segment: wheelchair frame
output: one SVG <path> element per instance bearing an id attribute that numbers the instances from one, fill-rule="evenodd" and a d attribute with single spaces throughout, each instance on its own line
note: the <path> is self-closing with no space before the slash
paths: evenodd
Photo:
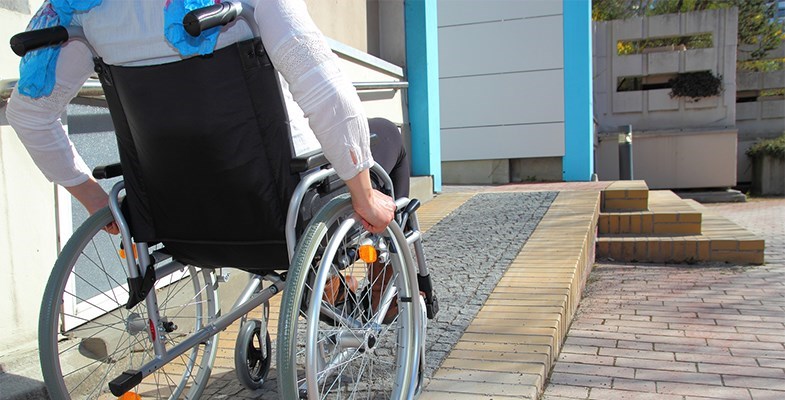
<path id="1" fill-rule="evenodd" d="M 119 396 L 140 383 L 144 378 L 195 346 L 216 335 L 244 316 L 270 299 L 285 288 L 285 281 L 280 274 L 268 274 L 264 275 L 252 274 L 251 279 L 234 304 L 231 310 L 174 347 L 167 350 L 161 339 L 165 336 L 161 330 L 161 320 L 157 310 L 157 300 L 154 290 L 149 292 L 145 298 L 148 310 L 153 312 L 148 316 L 151 327 L 155 327 L 156 332 L 151 334 L 156 357 L 137 371 L 126 371 L 110 383 L 112 393 Z M 140 264 L 136 264 L 133 257 L 125 257 L 130 278 L 144 278 L 142 271 L 147 271 L 152 263 L 147 243 L 132 243 L 130 229 L 121 211 L 120 192 L 125 188 L 122 181 L 115 184 L 110 194 L 110 210 L 121 232 L 121 239 L 125 248 L 136 246 Z M 330 168 L 317 171 L 305 176 L 297 187 L 290 203 L 286 224 L 287 246 L 291 262 L 296 242 L 295 227 L 302 200 L 308 189 L 335 174 L 334 170 Z M 409 213 L 408 217 L 412 230 L 407 237 L 393 229 L 393 233 L 400 240 L 414 246 L 419 267 L 418 275 L 424 278 L 429 276 L 424 256 L 416 213 Z M 187 266 L 175 260 L 171 261 L 153 270 L 167 276 L 169 272 L 183 269 Z M 372 169 L 374 173 L 381 177 L 387 186 L 392 188 L 392 182 L 382 167 L 375 163 Z M 402 211 L 409 203 L 409 198 L 396 199 L 396 208 Z M 408 248 L 404 248 L 403 253 L 406 265 L 415 265 Z M 264 280 L 268 281 L 272 285 L 260 291 Z M 399 229 L 394 220 L 391 225 Z M 418 281 L 414 281 L 414 287 L 418 287 Z M 418 308 L 420 302 L 413 302 Z M 418 343 L 425 339 L 417 338 Z"/>

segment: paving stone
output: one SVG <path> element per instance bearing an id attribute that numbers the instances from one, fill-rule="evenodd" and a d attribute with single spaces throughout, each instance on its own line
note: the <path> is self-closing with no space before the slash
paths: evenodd
<path id="1" fill-rule="evenodd" d="M 582 398 L 553 391 L 551 387 L 589 388 L 589 399 L 784 399 L 785 394 L 785 311 L 783 300 L 785 277 L 785 199 L 764 199 L 735 204 L 707 205 L 708 209 L 748 229 L 766 241 L 766 265 L 753 267 L 742 267 L 724 263 L 702 263 L 694 265 L 624 264 L 600 263 L 595 266 L 572 329 L 567 336 L 563 356 L 557 361 L 544 397 L 548 400 L 550 394 L 567 398 Z M 614 360 L 613 366 L 634 369 L 635 378 L 615 377 L 610 388 L 604 387 L 602 378 L 592 378 L 591 369 L 608 368 L 608 357 Z M 651 325 L 644 319 L 628 318 L 632 316 L 649 317 Z M 608 329 L 610 324 L 617 326 L 618 330 Z"/>

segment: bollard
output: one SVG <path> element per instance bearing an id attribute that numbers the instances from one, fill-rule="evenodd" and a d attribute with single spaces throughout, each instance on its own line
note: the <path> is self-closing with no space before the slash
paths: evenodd
<path id="1" fill-rule="evenodd" d="M 633 163 L 632 140 L 632 125 L 627 125 L 625 128 L 627 133 L 620 133 L 618 137 L 619 165 L 619 180 L 633 180 Z"/>

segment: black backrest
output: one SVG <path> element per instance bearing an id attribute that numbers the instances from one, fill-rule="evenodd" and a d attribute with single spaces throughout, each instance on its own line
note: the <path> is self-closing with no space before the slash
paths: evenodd
<path id="1" fill-rule="evenodd" d="M 212 55 L 192 58 L 175 63 L 141 67 L 108 66 L 97 60 L 96 64 L 115 126 L 126 187 L 125 208 L 135 241 L 161 241 L 177 259 L 201 266 L 232 266 L 253 269 L 287 268 L 288 262 L 285 245 L 284 228 L 288 202 L 300 176 L 289 169 L 292 155 L 288 120 L 276 74 L 259 40 L 248 40 L 217 51 Z"/>

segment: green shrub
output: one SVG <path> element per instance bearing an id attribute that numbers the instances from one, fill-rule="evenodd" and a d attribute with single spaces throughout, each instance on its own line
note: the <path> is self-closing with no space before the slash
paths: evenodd
<path id="1" fill-rule="evenodd" d="M 709 71 L 701 71 L 699 72 L 680 73 L 674 78 L 668 81 L 671 86 L 670 98 L 681 97 L 692 98 L 695 102 L 701 98 L 717 96 L 722 92 L 722 76 L 716 76 Z"/>
<path id="2" fill-rule="evenodd" d="M 763 140 L 750 147 L 746 152 L 747 156 L 754 158 L 761 157 L 766 155 L 777 158 L 785 159 L 785 133 L 782 136 L 775 138 Z"/>

